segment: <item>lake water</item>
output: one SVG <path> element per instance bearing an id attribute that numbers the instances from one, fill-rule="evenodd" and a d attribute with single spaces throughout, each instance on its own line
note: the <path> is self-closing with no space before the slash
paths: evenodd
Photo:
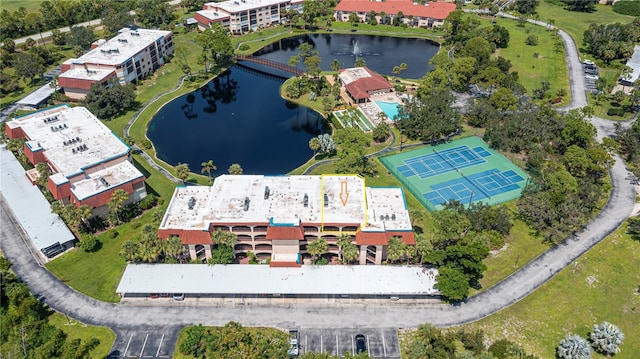
<path id="1" fill-rule="evenodd" d="M 284 174 L 306 162 L 313 154 L 308 145 L 309 139 L 323 132 L 323 120 L 317 113 L 302 106 L 295 105 L 281 98 L 278 91 L 284 80 L 251 71 L 239 66 L 234 66 L 227 72 L 201 88 L 171 101 L 158 112 L 150 124 L 147 135 L 154 144 L 159 158 L 172 165 L 187 163 L 192 172 L 200 172 L 201 163 L 211 159 L 218 168 L 212 175 L 224 174 L 232 163 L 239 163 L 246 174 Z M 309 41 L 316 47 L 322 60 L 321 67 L 329 70 L 331 62 L 335 57 L 348 68 L 355 59 L 354 50 L 364 58 L 370 68 L 383 74 L 391 74 L 391 68 L 405 62 L 408 68 L 400 76 L 410 78 L 420 78 L 429 70 L 427 63 L 437 51 L 437 47 L 424 40 L 357 35 L 308 35 L 279 41 L 255 55 L 286 63 L 303 41 Z"/>

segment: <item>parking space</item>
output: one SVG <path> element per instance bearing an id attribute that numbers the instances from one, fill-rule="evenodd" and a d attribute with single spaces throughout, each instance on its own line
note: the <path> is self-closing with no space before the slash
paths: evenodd
<path id="1" fill-rule="evenodd" d="M 116 331 L 117 337 L 108 359 L 125 358 L 172 358 L 180 328 L 170 327 L 156 327 L 154 328 L 135 328 L 120 330 Z"/>
<path id="2" fill-rule="evenodd" d="M 361 334 L 365 336 L 369 357 L 374 358 L 400 358 L 400 349 L 396 328 L 383 328 L 381 329 L 300 329 L 300 353 L 311 352 L 323 352 L 344 357 L 346 352 L 355 354 L 356 350 L 355 336 Z"/>

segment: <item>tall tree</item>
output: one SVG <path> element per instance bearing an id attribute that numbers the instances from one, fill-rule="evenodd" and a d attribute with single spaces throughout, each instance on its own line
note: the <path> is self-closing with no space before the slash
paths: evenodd
<path id="1" fill-rule="evenodd" d="M 107 205 L 109 209 L 109 213 L 110 219 L 113 219 L 117 223 L 121 222 L 121 211 L 124 204 L 129 198 L 129 194 L 125 191 L 121 189 L 117 189 L 119 190 L 114 191 L 107 202 Z"/>
<path id="2" fill-rule="evenodd" d="M 218 23 L 215 23 L 211 28 L 207 29 L 198 35 L 197 41 L 203 48 L 203 52 L 206 52 L 207 58 L 211 58 L 217 67 L 224 67 L 231 64 L 234 53 L 234 48 L 231 42 L 230 34 L 228 30 Z"/>
<path id="3" fill-rule="evenodd" d="M 461 116 L 452 106 L 454 99 L 452 94 L 447 90 L 440 90 L 434 89 L 433 91 L 423 92 L 421 97 L 416 97 L 405 101 L 405 106 L 400 107 L 398 113 L 399 120 L 396 121 L 397 126 L 404 131 L 404 134 L 411 139 L 419 139 L 423 141 L 431 141 L 452 134 L 460 127 L 461 121 Z"/>
<path id="4" fill-rule="evenodd" d="M 217 167 L 214 165 L 213 160 L 210 159 L 210 160 L 201 163 L 202 169 L 201 168 L 201 173 L 203 173 L 207 172 L 209 178 L 209 182 L 212 183 L 211 172 L 213 170 L 217 170 Z"/>
<path id="5" fill-rule="evenodd" d="M 321 255 L 327 252 L 328 248 L 328 244 L 326 240 L 327 239 L 321 238 L 313 240 L 310 242 L 308 242 L 307 247 L 307 252 L 313 256 L 313 261 L 316 262 Z"/>
<path id="6" fill-rule="evenodd" d="M 231 175 L 241 175 L 243 174 L 243 170 L 240 164 L 234 163 L 233 165 L 232 163 L 228 169 L 228 173 Z"/>
<path id="7" fill-rule="evenodd" d="M 319 138 L 317 137 L 313 137 L 309 142 L 309 147 L 314 153 L 314 157 L 316 156 L 317 152 L 321 147 L 321 142 Z"/>
<path id="8" fill-rule="evenodd" d="M 92 84 L 91 88 L 82 102 L 96 117 L 104 120 L 108 120 L 116 116 L 125 112 L 133 106 L 135 102 L 134 84 L 120 85 L 117 79 L 111 79 L 107 88 L 99 83 Z"/>
<path id="9" fill-rule="evenodd" d="M 175 167 L 176 173 L 176 177 L 183 181 L 184 184 L 186 180 L 189 177 L 190 171 L 188 164 L 184 163 L 178 163 Z"/>

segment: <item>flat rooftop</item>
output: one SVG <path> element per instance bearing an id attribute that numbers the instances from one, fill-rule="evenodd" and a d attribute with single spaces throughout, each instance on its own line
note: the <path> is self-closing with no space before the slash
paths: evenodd
<path id="1" fill-rule="evenodd" d="M 128 161 L 124 161 L 99 171 L 91 173 L 83 180 L 75 182 L 71 186 L 71 190 L 79 200 L 85 199 L 132 181 L 143 177 L 143 174 L 132 164 Z"/>
<path id="2" fill-rule="evenodd" d="M 385 230 L 389 231 L 398 230 L 404 231 L 412 229 L 409 213 L 407 207 L 403 189 L 399 187 L 366 187 L 367 201 L 367 224 L 362 230 Z"/>
<path id="3" fill-rule="evenodd" d="M 80 79 L 100 82 L 115 71 L 112 69 L 97 69 L 93 68 L 89 69 L 78 68 L 70 69 L 59 75 L 59 79 L 60 78 Z"/>
<path id="4" fill-rule="evenodd" d="M 229 18 L 230 15 L 226 12 L 221 12 L 217 10 L 213 10 L 209 9 L 207 10 L 202 10 L 195 12 L 198 14 L 210 20 L 214 21 L 218 21 Z"/>
<path id="5" fill-rule="evenodd" d="M 433 287 L 438 273 L 437 269 L 414 266 L 354 266 L 338 265 L 316 266 L 303 266 L 299 268 L 274 268 L 264 265 L 236 265 L 128 264 L 115 292 L 122 294 L 175 293 L 196 294 L 283 294 L 318 295 L 439 295 L 439 291 Z"/>
<path id="6" fill-rule="evenodd" d="M 205 6 L 219 8 L 230 13 L 240 12 L 258 8 L 270 6 L 290 2 L 286 0 L 228 0 L 230 1 L 217 2 L 210 2 L 205 4 Z"/>
<path id="7" fill-rule="evenodd" d="M 32 92 L 17 102 L 17 104 L 24 106 L 36 107 L 40 105 L 46 101 L 56 90 L 51 86 L 51 81 Z"/>
<path id="8" fill-rule="evenodd" d="M 84 107 L 71 107 L 64 105 L 55 107 L 17 118 L 7 123 L 10 128 L 21 127 L 30 140 L 26 143 L 33 151 L 44 150 L 46 156 L 59 172 L 68 177 L 75 174 L 81 173 L 84 169 L 128 154 L 130 148 L 116 136 L 106 126 Z"/>
<path id="9" fill-rule="evenodd" d="M 640 78 L 640 45 L 636 45 L 634 48 L 634 52 L 631 58 L 627 61 L 625 65 L 631 68 L 632 72 L 629 75 L 629 79 L 624 79 L 621 77 L 622 80 L 633 83 Z"/>
<path id="10" fill-rule="evenodd" d="M 127 28 L 122 28 L 118 35 L 109 40 L 75 60 L 76 63 L 90 63 L 110 65 L 120 65 L 158 40 L 172 33 L 170 31 L 141 29 L 134 30 Z"/>
<path id="11" fill-rule="evenodd" d="M 160 228 L 202 229 L 207 230 L 209 223 L 265 223 L 272 222 L 276 224 L 322 223 L 350 223 L 359 225 L 365 222 L 365 203 L 364 180 L 356 175 L 304 176 L 223 175 L 216 178 L 212 187 L 180 187 L 176 188 Z"/>
<path id="12" fill-rule="evenodd" d="M 36 249 L 41 250 L 57 243 L 61 244 L 75 239 L 74 235 L 67 227 L 58 215 L 52 213 L 50 205 L 38 188 L 27 180 L 24 169 L 13 155 L 5 146 L 0 145 L 0 191 L 10 207 Z"/>
<path id="13" fill-rule="evenodd" d="M 356 68 L 348 68 L 343 70 L 339 75 L 339 77 L 344 84 L 347 85 L 359 79 L 371 77 L 373 76 L 363 67 L 358 67 Z"/>

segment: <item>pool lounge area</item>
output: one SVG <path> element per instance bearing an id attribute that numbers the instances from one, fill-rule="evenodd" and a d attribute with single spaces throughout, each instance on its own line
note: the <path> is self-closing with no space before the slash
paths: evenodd
<path id="1" fill-rule="evenodd" d="M 396 102 L 388 102 L 380 100 L 374 100 L 374 103 L 385 113 L 389 120 L 393 121 L 397 120 L 398 114 L 398 107 L 400 104 Z"/>

